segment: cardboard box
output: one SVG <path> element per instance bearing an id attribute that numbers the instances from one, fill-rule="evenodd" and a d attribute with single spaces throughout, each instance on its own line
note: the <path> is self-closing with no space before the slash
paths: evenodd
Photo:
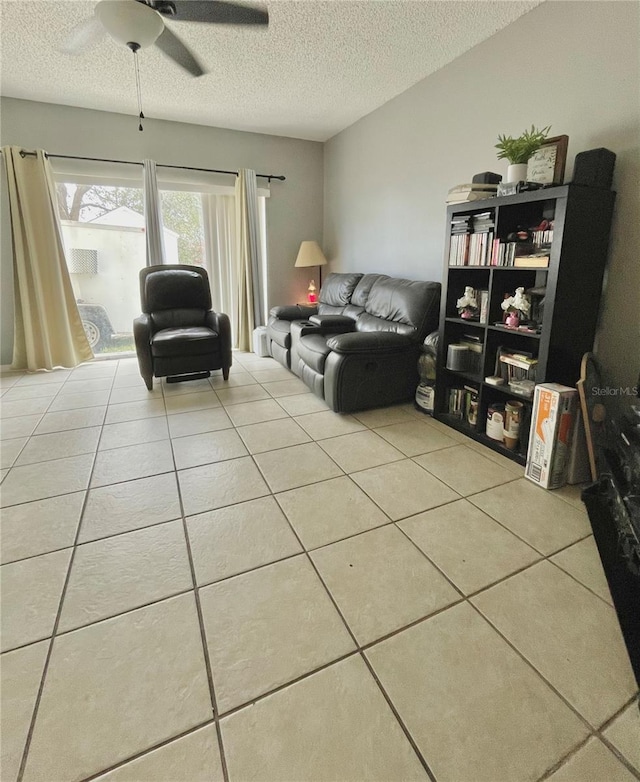
<path id="1" fill-rule="evenodd" d="M 565 485 L 570 452 L 572 430 L 576 413 L 577 393 L 576 389 L 553 383 L 543 383 L 535 387 L 529 443 L 525 473 L 526 478 L 546 489 L 558 488 Z"/>

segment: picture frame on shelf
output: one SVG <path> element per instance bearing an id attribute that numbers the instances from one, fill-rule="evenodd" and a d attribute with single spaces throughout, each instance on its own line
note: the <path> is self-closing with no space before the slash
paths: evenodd
<path id="1" fill-rule="evenodd" d="M 568 146 L 568 134 L 548 138 L 542 147 L 530 157 L 527 166 L 527 181 L 550 185 L 558 185 L 563 183 Z"/>

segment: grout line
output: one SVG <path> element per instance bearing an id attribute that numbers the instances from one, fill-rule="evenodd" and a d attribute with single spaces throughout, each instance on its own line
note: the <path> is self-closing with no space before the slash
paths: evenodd
<path id="1" fill-rule="evenodd" d="M 38 690 L 34 704 L 32 714 L 18 771 L 17 782 L 21 782 L 24 774 L 41 701 L 52 655 L 58 626 L 61 618 L 64 601 L 70 580 L 80 530 L 82 525 L 82 521 L 89 497 L 89 490 L 97 456 L 97 450 L 93 455 L 93 462 L 88 476 L 87 485 L 73 543 L 73 547 L 67 568 L 65 579 L 61 592 L 47 652 Z"/>
<path id="2" fill-rule="evenodd" d="M 177 486 L 178 496 L 181 512 L 182 526 L 188 558 L 194 597 L 202 646 L 202 650 L 209 689 L 210 698 L 217 738 L 224 782 L 229 782 L 229 777 L 220 724 L 211 664 L 209 655 L 207 638 L 199 591 L 193 558 L 193 554 L 187 526 L 181 487 L 178 477 L 178 473 L 172 441 L 171 442 L 171 450 Z"/>

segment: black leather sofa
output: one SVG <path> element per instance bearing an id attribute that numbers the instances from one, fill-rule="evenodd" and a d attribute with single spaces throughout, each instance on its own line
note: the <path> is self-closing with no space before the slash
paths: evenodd
<path id="1" fill-rule="evenodd" d="M 440 296 L 440 283 L 415 281 L 374 274 L 330 274 L 322 287 L 317 306 L 293 306 L 272 308 L 267 326 L 267 337 L 271 355 L 297 375 L 336 412 L 349 412 L 398 403 L 413 398 L 418 382 L 417 362 L 424 337 L 437 328 Z"/>

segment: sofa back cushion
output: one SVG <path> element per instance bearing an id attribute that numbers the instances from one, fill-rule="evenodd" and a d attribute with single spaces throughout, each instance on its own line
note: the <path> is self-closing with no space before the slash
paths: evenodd
<path id="1" fill-rule="evenodd" d="M 357 317 L 356 327 L 357 331 L 373 331 L 377 330 L 388 331 L 414 336 L 417 340 L 422 341 L 426 335 L 437 328 L 440 296 L 440 283 L 426 282 L 387 277 L 374 281 L 365 304 L 365 311 Z"/>
<path id="2" fill-rule="evenodd" d="M 342 314 L 343 310 L 351 301 L 353 292 L 363 275 L 358 273 L 332 273 L 327 276 L 322 286 L 319 297 L 318 314 Z"/>

